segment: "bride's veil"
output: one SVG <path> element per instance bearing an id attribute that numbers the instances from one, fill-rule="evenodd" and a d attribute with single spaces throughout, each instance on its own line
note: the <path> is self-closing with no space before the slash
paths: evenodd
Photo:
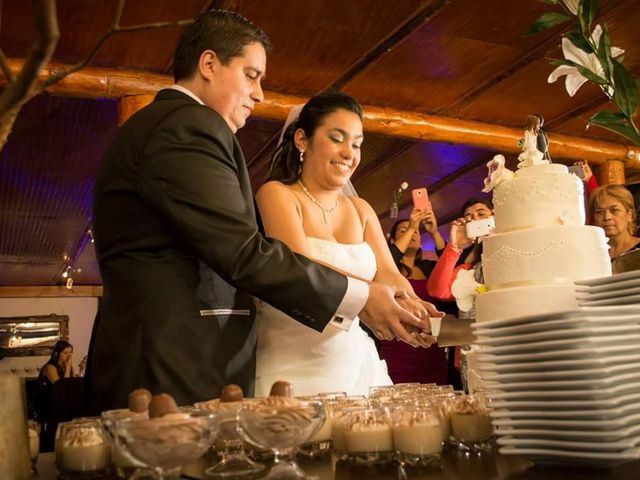
<path id="1" fill-rule="evenodd" d="M 290 109 L 286 120 L 281 131 L 276 149 L 276 153 L 281 147 L 282 143 L 284 134 L 289 125 L 297 119 L 304 105 L 300 104 L 301 105 L 296 105 Z M 358 195 L 350 179 L 342 188 L 342 194 L 346 196 L 358 196 Z"/>

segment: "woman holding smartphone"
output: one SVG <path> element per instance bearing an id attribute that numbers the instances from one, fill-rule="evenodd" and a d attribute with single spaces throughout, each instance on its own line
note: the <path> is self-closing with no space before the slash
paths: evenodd
<path id="1" fill-rule="evenodd" d="M 409 219 L 397 220 L 391 229 L 389 237 L 389 249 L 400 272 L 411 284 L 416 294 L 424 300 L 435 304 L 438 310 L 450 313 L 455 313 L 455 304 L 451 302 L 436 302 L 427 295 L 427 281 L 437 261 L 422 258 L 421 238 L 420 233 L 421 225 L 433 239 L 436 253 L 441 253 L 445 246 L 445 242 L 438 230 L 437 219 L 432 209 L 413 208 Z M 446 384 L 451 383 L 449 373 L 446 349 L 440 347 L 436 344 L 427 349 L 415 349 L 401 342 L 391 341 L 381 341 L 378 343 L 381 356 L 387 363 L 390 376 L 395 383 L 408 383 L 412 382 Z"/>
<path id="2" fill-rule="evenodd" d="M 470 222 L 489 218 L 493 216 L 493 205 L 490 199 L 471 198 L 462 206 L 462 217 L 455 220 L 451 223 L 450 239 L 432 273 L 428 280 L 427 287 L 428 294 L 432 297 L 440 300 L 449 301 L 455 299 L 450 288 L 457 277 L 460 270 L 474 270 L 474 276 L 477 282 L 483 283 L 481 264 L 481 245 L 476 238 L 468 238 L 465 225 Z M 473 309 L 460 317 L 474 317 Z"/>

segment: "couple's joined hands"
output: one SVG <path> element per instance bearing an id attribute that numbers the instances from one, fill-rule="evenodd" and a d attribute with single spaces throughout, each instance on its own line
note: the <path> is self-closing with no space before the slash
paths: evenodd
<path id="1" fill-rule="evenodd" d="M 441 317 L 445 314 L 437 310 L 435 306 L 416 297 L 410 297 L 403 288 L 375 283 L 370 283 L 369 288 L 369 297 L 360 315 L 361 319 L 380 340 L 392 340 L 396 338 L 416 347 L 428 347 L 436 341 L 430 334 L 430 324 L 429 317 Z"/>

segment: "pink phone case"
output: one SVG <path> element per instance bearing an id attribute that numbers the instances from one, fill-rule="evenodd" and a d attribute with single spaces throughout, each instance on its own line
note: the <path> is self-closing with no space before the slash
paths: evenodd
<path id="1" fill-rule="evenodd" d="M 412 196 L 414 208 L 419 209 L 423 209 L 430 210 L 431 206 L 426 188 L 412 189 Z"/>

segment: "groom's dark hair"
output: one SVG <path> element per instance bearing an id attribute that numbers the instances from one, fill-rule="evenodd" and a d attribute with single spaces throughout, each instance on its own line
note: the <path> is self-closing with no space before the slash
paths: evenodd
<path id="1" fill-rule="evenodd" d="M 271 42 L 267 36 L 262 30 L 240 14 L 228 11 L 214 9 L 206 12 L 197 17 L 184 31 L 174 53 L 174 59 L 173 72 L 175 81 L 190 78 L 195 72 L 201 55 L 204 51 L 209 49 L 214 51 L 223 65 L 227 65 L 232 58 L 242 55 L 245 46 L 252 43 L 260 43 L 267 51 L 271 49 Z"/>
<path id="2" fill-rule="evenodd" d="M 364 114 L 361 105 L 352 97 L 342 92 L 336 91 L 325 91 L 311 98 L 303 107 L 298 118 L 289 125 L 284 132 L 282 140 L 274 155 L 267 181 L 276 180 L 288 185 L 295 183 L 300 176 L 301 172 L 300 154 L 294 142 L 294 135 L 297 129 L 302 129 L 308 139 L 312 138 L 316 130 L 322 123 L 327 115 L 339 110 L 345 110 L 357 114 L 362 121 Z"/>

